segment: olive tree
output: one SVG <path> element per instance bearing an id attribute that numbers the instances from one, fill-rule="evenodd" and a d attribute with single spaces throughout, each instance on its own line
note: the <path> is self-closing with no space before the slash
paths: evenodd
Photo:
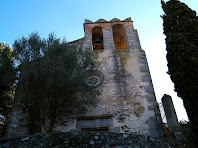
<path id="1" fill-rule="evenodd" d="M 94 58 L 92 58 L 92 52 L 88 50 L 82 48 L 65 42 L 61 42 L 54 34 L 50 34 L 47 39 L 42 39 L 37 33 L 33 33 L 27 38 L 22 37 L 21 39 L 16 40 L 13 47 L 16 55 L 17 62 L 20 63 L 19 70 L 20 68 L 20 73 L 18 85 L 17 90 L 18 96 L 23 104 L 25 109 L 29 112 L 30 116 L 29 124 L 29 133 L 41 132 L 42 125 L 48 133 L 54 130 L 58 122 L 64 118 L 72 115 L 77 116 L 86 112 L 88 107 L 95 105 L 96 101 L 96 97 L 99 93 L 98 89 L 88 86 L 85 82 L 85 77 L 87 70 L 91 69 L 96 68 L 98 64 Z"/>

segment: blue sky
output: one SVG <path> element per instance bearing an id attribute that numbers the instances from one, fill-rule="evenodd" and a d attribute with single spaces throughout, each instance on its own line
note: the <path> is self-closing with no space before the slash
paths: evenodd
<path id="1" fill-rule="evenodd" d="M 88 0 L 26 0 L 1 0 L 1 7 L 0 11 L 1 17 L 1 21 L 0 25 L 1 29 L 0 37 L 0 41 L 4 40 L 7 44 L 12 44 L 15 39 L 22 36 L 22 35 L 26 36 L 33 31 L 39 31 L 41 36 L 45 37 L 51 32 L 55 32 L 58 37 L 66 37 L 68 41 L 74 40 L 80 38 L 84 36 L 83 25 L 84 19 L 89 19 L 95 21 L 100 18 L 103 18 L 107 20 L 111 20 L 112 18 L 116 17 L 122 20 L 130 16 L 134 22 L 135 28 L 137 28 L 142 42 L 143 42 L 149 38 L 145 35 L 154 34 L 162 31 L 161 27 L 162 25 L 162 20 L 160 16 L 163 12 L 160 4 L 160 0 L 135 0 L 102 0 L 98 1 Z M 198 11 L 198 0 L 183 0 L 187 4 L 193 9 Z"/>
<path id="2" fill-rule="evenodd" d="M 95 21 L 101 18 L 105 19 L 108 21 L 115 17 L 123 20 L 126 18 L 131 17 L 134 22 L 134 26 L 138 31 L 142 49 L 145 50 L 150 68 L 152 78 L 158 102 L 159 102 L 164 93 L 171 95 L 174 103 L 179 120 L 187 118 L 184 108 L 182 106 L 182 100 L 178 98 L 174 90 L 173 84 L 171 82 L 169 77 L 166 73 L 167 69 L 165 45 L 163 31 L 161 15 L 163 14 L 161 7 L 160 0 L 101 0 L 97 1 L 89 0 L 1 0 L 1 7 L 0 12 L 1 16 L 0 29 L 1 27 L 0 38 L 0 42 L 4 41 L 9 45 L 13 44 L 14 40 L 23 36 L 27 37 L 32 32 L 37 30 L 42 37 L 47 37 L 50 32 L 55 32 L 59 38 L 66 37 L 67 41 L 75 40 L 84 36 L 84 31 L 83 27 L 84 19 L 88 19 L 92 21 Z M 198 0 L 180 0 L 197 12 L 198 12 Z"/>

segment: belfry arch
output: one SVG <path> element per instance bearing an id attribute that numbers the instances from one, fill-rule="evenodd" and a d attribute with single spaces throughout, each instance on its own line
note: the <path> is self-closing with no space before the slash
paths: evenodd
<path id="1" fill-rule="evenodd" d="M 126 31 L 125 27 L 121 24 L 117 24 L 112 27 L 113 32 L 113 36 L 114 40 L 115 49 L 127 49 L 127 42 L 126 35 Z"/>
<path id="2" fill-rule="evenodd" d="M 93 28 L 92 31 L 92 42 L 93 50 L 103 50 L 104 49 L 103 36 L 102 27 L 98 26 L 97 26 Z"/>

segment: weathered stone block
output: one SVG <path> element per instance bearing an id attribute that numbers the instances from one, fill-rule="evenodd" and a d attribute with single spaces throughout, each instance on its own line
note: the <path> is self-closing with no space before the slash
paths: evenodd
<path id="1" fill-rule="evenodd" d="M 147 63 L 147 60 L 145 59 L 138 59 L 138 63 Z"/>
<path id="2" fill-rule="evenodd" d="M 139 45 L 140 43 L 136 41 L 135 41 L 133 43 L 134 46 L 141 46 Z"/>
<path id="3" fill-rule="evenodd" d="M 133 43 L 135 41 L 131 39 L 130 40 L 129 38 L 128 43 Z"/>
<path id="4" fill-rule="evenodd" d="M 129 29 L 131 30 L 127 29 L 126 32 L 129 33 L 134 33 L 133 30 Z"/>
<path id="5" fill-rule="evenodd" d="M 154 97 L 150 97 L 146 99 L 148 100 L 146 101 L 151 102 L 156 102 L 156 98 Z"/>
<path id="6" fill-rule="evenodd" d="M 148 111 L 153 111 L 157 110 L 157 107 L 154 105 L 150 106 L 148 106 Z"/>
<path id="7" fill-rule="evenodd" d="M 148 76 L 141 76 L 142 81 L 151 82 L 151 78 L 149 74 Z"/>
<path id="8" fill-rule="evenodd" d="M 149 132 L 152 138 L 153 137 L 159 137 L 158 131 L 154 130 L 149 130 Z"/>
<path id="9" fill-rule="evenodd" d="M 118 133 L 120 132 L 120 127 L 111 127 L 110 129 L 109 127 L 109 132 Z"/>
<path id="10" fill-rule="evenodd" d="M 156 117 L 154 116 L 150 117 L 149 117 L 148 121 L 149 125 L 155 125 L 156 123 Z M 155 128 L 156 128 L 156 127 L 155 126 Z"/>
<path id="11" fill-rule="evenodd" d="M 152 86 L 144 86 L 145 93 L 146 92 L 154 92 L 154 90 Z"/>
<path id="12" fill-rule="evenodd" d="M 141 49 L 141 46 L 139 45 L 135 45 L 134 44 L 133 49 Z"/>
<path id="13" fill-rule="evenodd" d="M 146 66 L 140 66 L 140 71 L 143 72 L 149 72 L 149 68 Z"/>

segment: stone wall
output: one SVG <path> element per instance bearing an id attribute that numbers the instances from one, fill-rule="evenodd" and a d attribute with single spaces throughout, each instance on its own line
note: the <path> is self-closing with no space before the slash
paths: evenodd
<path id="1" fill-rule="evenodd" d="M 18 92 L 16 90 L 16 94 L 14 99 L 13 104 L 11 111 L 9 120 L 7 126 L 6 132 L 6 136 L 12 136 L 27 135 L 28 133 L 28 126 L 27 128 L 28 120 L 28 114 L 23 112 L 22 106 L 19 100 L 21 100 L 16 96 L 18 96 Z"/>
<path id="2" fill-rule="evenodd" d="M 41 134 L 29 135 L 25 137 L 16 137 L 0 138 L 0 148 L 11 148 L 32 147 L 37 147 L 42 148 L 51 147 L 55 148 L 70 147 L 74 147 L 78 148 L 85 147 L 89 147 L 110 148 L 108 147 L 117 148 L 145 148 L 143 147 L 152 148 L 173 148 L 178 147 L 177 141 L 173 139 L 167 139 L 153 138 L 148 136 L 144 136 L 128 134 L 104 133 L 106 132 L 71 132 L 67 133 L 61 133 Z"/>
<path id="3" fill-rule="evenodd" d="M 112 115 L 113 125 L 109 128 L 114 128 L 118 132 L 135 133 L 143 135 L 148 135 L 154 137 L 164 137 L 164 131 L 158 106 L 156 100 L 154 90 L 152 84 L 151 78 L 145 54 L 143 50 L 139 49 L 127 50 L 112 50 L 108 49 L 110 50 L 92 51 L 101 63 L 101 66 L 98 70 L 104 74 L 104 81 L 100 86 L 96 87 L 101 90 L 102 94 L 98 98 L 99 102 L 96 107 L 88 109 L 90 110 L 84 115 L 88 117 L 97 116 L 102 116 L 106 114 L 108 115 Z M 58 126 L 56 130 L 61 131 L 68 131 L 77 129 L 75 120 L 74 118 L 73 122 L 68 123 L 67 126 Z M 90 126 L 94 123 L 89 122 Z M 120 128 L 120 130 L 116 129 Z"/>

